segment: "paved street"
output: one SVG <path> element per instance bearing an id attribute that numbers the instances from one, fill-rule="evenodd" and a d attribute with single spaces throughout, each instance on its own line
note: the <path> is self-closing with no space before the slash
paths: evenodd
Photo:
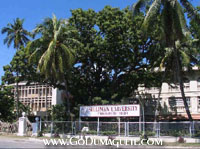
<path id="1" fill-rule="evenodd" d="M 0 136 L 0 148 L 43 148 L 45 147 L 42 141 L 37 141 L 31 140 L 28 138 L 21 137 L 23 138 L 17 137 L 10 137 Z"/>

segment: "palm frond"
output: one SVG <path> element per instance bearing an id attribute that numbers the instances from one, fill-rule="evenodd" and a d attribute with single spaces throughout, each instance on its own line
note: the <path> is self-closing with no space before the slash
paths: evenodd
<path id="1" fill-rule="evenodd" d="M 182 61 L 183 66 L 188 66 L 190 63 L 190 58 L 186 52 L 182 50 L 180 50 L 180 53 L 182 58 L 181 62 Z"/>
<path id="2" fill-rule="evenodd" d="M 186 21 L 184 14 L 184 11 L 181 6 L 180 3 L 179 4 L 176 0 L 176 6 L 175 4 L 176 8 L 175 8 L 179 17 L 180 24 L 182 29 L 183 34 L 186 36 L 186 34 L 190 33 L 189 32 Z"/>
<path id="3" fill-rule="evenodd" d="M 165 48 L 165 54 L 161 61 L 160 66 L 160 70 L 163 70 L 161 69 L 166 68 L 165 63 L 169 63 L 167 61 L 168 58 L 169 60 L 169 58 L 172 54 L 173 53 L 173 49 L 171 48 Z"/>
<path id="4" fill-rule="evenodd" d="M 154 18 L 159 14 L 161 5 L 161 3 L 162 5 L 161 0 L 155 0 L 152 4 L 148 11 L 146 15 L 143 23 L 143 27 L 144 29 L 148 29 L 149 25 L 151 22 L 153 18 Z"/>
<path id="5" fill-rule="evenodd" d="M 136 3 L 131 6 L 131 11 L 133 12 L 133 16 L 138 15 L 140 13 L 140 9 L 144 8 L 146 5 L 146 3 L 150 0 L 138 0 Z"/>
<path id="6" fill-rule="evenodd" d="M 181 4 L 183 5 L 186 10 L 188 14 L 188 17 L 195 20 L 199 23 L 200 23 L 200 14 L 199 14 L 197 9 L 194 7 L 193 6 L 188 0 L 180 0 Z"/>

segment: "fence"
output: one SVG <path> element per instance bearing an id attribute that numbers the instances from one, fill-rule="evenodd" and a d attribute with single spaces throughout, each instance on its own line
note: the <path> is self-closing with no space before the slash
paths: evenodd
<path id="1" fill-rule="evenodd" d="M 17 134 L 18 132 L 19 125 L 19 121 L 13 122 L 15 123 L 1 122 L 0 120 L 0 134 Z M 27 123 L 26 128 L 26 134 L 27 136 L 31 136 L 32 134 L 32 127 L 31 125 Z"/>
<path id="2" fill-rule="evenodd" d="M 12 123 L 0 122 L 0 133 L 17 133 L 18 129 L 18 122 Z"/>
<path id="3" fill-rule="evenodd" d="M 141 134 L 145 134 L 148 136 L 156 137 L 165 136 L 169 136 L 196 137 L 200 137 L 200 122 L 195 121 L 193 122 L 144 122 L 146 123 L 140 122 L 102 122 L 80 121 L 71 122 L 69 121 L 57 121 L 53 122 L 49 121 L 42 121 L 40 124 L 40 129 L 43 133 L 60 134 L 80 135 L 81 134 L 84 127 L 90 128 L 89 129 L 86 133 L 86 134 L 91 135 L 104 135 L 108 136 L 112 135 L 119 136 L 140 136 Z"/>

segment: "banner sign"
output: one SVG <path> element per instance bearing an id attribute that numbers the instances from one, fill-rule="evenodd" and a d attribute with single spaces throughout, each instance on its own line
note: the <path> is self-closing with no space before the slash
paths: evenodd
<path id="1" fill-rule="evenodd" d="M 133 104 L 129 105 L 107 105 L 89 106 L 81 106 L 80 109 L 80 117 L 136 117 L 140 116 L 140 105 L 136 104 Z"/>

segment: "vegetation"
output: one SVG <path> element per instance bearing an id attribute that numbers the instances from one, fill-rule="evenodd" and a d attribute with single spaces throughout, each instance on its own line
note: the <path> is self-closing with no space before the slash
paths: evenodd
<path id="1" fill-rule="evenodd" d="M 0 121 L 7 122 L 12 122 L 16 119 L 17 115 L 16 111 L 14 110 L 16 106 L 15 107 L 16 103 L 14 102 L 13 93 L 11 92 L 12 88 L 12 87 L 7 86 L 7 87 L 0 86 L 0 108 L 1 106 L 0 111 Z M 29 108 L 25 106 L 20 102 L 19 103 L 19 115 L 23 114 L 21 113 L 24 112 L 29 113 Z"/>
<path id="2" fill-rule="evenodd" d="M 2 84 L 10 84 L 16 82 L 23 81 L 44 83 L 66 91 L 64 105 L 53 106 L 51 112 L 51 119 L 57 121 L 70 120 L 70 117 L 78 118 L 79 110 L 79 106 L 84 105 L 106 104 L 129 103 L 129 98 L 134 98 L 139 84 L 148 87 L 160 87 L 163 81 L 179 84 L 187 113 L 190 120 L 192 119 L 184 93 L 184 68 L 191 69 L 192 66 L 199 64 L 199 58 L 198 51 L 200 32 L 198 9 L 194 8 L 187 0 L 164 0 L 156 0 L 152 1 L 146 0 L 140 0 L 133 5 L 131 12 L 129 7 L 122 10 L 108 6 L 98 12 L 91 9 L 87 10 L 77 9 L 71 11 L 72 15 L 68 20 L 64 19 L 57 19 L 55 15 L 51 18 L 47 18 L 41 23 L 37 25 L 33 33 L 35 39 L 30 42 L 28 36 L 32 36 L 29 32 L 23 29 L 23 20 L 17 19 L 6 27 L 2 29 L 2 33 L 7 33 L 4 43 L 10 46 L 12 42 L 17 51 L 10 64 L 4 67 L 5 74 L 2 78 Z M 153 112 L 157 114 L 164 114 L 158 100 L 144 99 L 145 113 Z M 185 12 L 188 15 L 190 26 L 186 24 Z M 162 71 L 157 72 L 153 71 L 158 66 Z M 143 95 L 146 97 L 152 99 L 152 96 Z M 165 113 L 170 114 L 165 108 Z"/>
<path id="3" fill-rule="evenodd" d="M 182 97 L 185 107 L 187 115 L 190 121 L 192 121 L 192 117 L 189 110 L 188 103 L 187 103 L 184 91 L 183 69 L 187 68 L 187 69 L 197 63 L 197 59 L 194 54 L 197 53 L 195 48 L 192 47 L 195 42 L 195 39 L 193 39 L 191 34 L 189 31 L 187 26 L 183 8 L 180 3 L 176 0 L 168 0 L 164 1 L 160 0 L 154 0 L 151 4 L 149 8 L 145 13 L 145 17 L 141 27 L 144 31 L 144 36 L 150 37 L 148 33 L 152 31 L 152 24 L 157 23 L 158 22 L 161 27 L 161 31 L 158 36 L 160 45 L 163 49 L 164 55 L 160 57 L 160 61 L 158 61 L 160 64 L 160 68 L 165 70 L 168 74 L 173 74 L 172 76 L 174 77 L 172 81 L 176 84 L 179 83 Z M 182 0 L 181 2 L 186 10 L 190 16 L 197 18 L 199 14 L 194 14 L 195 8 L 194 9 L 187 0 Z M 136 15 L 141 12 L 140 9 L 146 5 L 148 0 L 139 0 L 133 7 L 133 14 Z"/>
<path id="4" fill-rule="evenodd" d="M 31 33 L 24 29 L 23 26 L 24 19 L 21 19 L 17 18 L 15 19 L 13 24 L 9 23 L 8 22 L 7 26 L 2 29 L 2 34 L 8 33 L 7 34 L 7 36 L 4 40 L 4 44 L 8 44 L 7 45 L 9 48 L 13 42 L 13 47 L 18 50 L 26 44 L 29 40 L 28 36 L 32 36 Z M 18 66 L 19 62 L 18 60 L 16 63 L 16 76 L 15 80 L 16 84 L 16 90 L 17 102 L 16 106 L 17 112 L 17 118 L 19 115 L 19 94 L 18 85 L 19 79 L 18 81 L 19 74 L 19 70 Z"/>
<path id="5" fill-rule="evenodd" d="M 46 19 L 44 23 L 37 26 L 36 30 L 35 28 L 35 33 L 41 33 L 41 37 L 29 43 L 29 44 L 27 48 L 30 54 L 30 50 L 34 52 L 30 55 L 30 60 L 34 58 L 38 60 L 38 52 L 42 55 L 39 55 L 38 65 L 37 69 L 39 73 L 43 74 L 45 76 L 45 80 L 52 80 L 50 81 L 56 84 L 60 84 L 64 83 L 65 91 L 66 89 L 67 107 L 68 113 L 70 113 L 70 109 L 69 96 L 67 85 L 66 76 L 73 64 L 74 61 L 75 47 L 77 47 L 72 44 L 75 44 L 79 42 L 73 38 L 70 37 L 70 34 L 73 33 L 72 29 L 67 27 L 66 22 L 67 24 L 66 20 L 57 20 L 56 16 L 54 15 L 52 19 Z"/>

